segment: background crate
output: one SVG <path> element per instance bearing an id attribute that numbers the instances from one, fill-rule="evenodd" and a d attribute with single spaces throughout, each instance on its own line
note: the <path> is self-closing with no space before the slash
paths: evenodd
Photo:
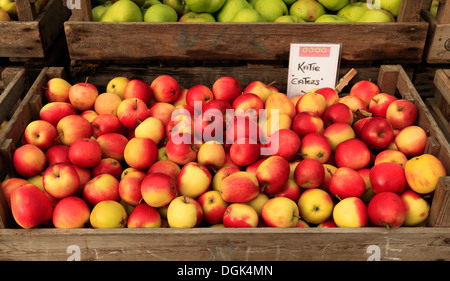
<path id="1" fill-rule="evenodd" d="M 71 257 L 75 248 L 82 260 L 256 260 L 260 261 L 269 260 L 366 260 L 373 254 L 371 250 L 374 246 L 379 247 L 381 260 L 450 260 L 449 252 L 450 226 L 449 212 L 450 200 L 450 177 L 440 178 L 433 200 L 428 223 L 430 227 L 402 227 L 388 230 L 382 227 L 346 228 L 256 228 L 252 229 L 232 228 L 204 228 L 182 229 L 161 228 L 155 229 L 50 229 L 46 228 L 32 229 L 20 229 L 7 224 L 7 229 L 0 229 L 0 260 L 65 260 Z M 217 68 L 139 68 L 119 68 L 115 70 L 100 67 L 69 72 L 67 79 L 73 83 L 85 80 L 85 75 L 89 73 L 89 81 L 100 88 L 105 86 L 111 78 L 124 74 L 132 78 L 141 78 L 148 81 L 161 74 L 171 74 L 187 87 L 197 83 L 211 85 L 212 81 L 225 74 L 235 76 L 245 85 L 256 78 L 269 81 L 286 79 L 286 70 L 252 70 L 245 67 Z M 426 129 L 429 136 L 426 151 L 435 155 L 443 162 L 449 174 L 450 162 L 450 149 L 419 95 L 402 67 L 397 65 L 381 66 L 376 76 L 359 73 L 357 77 L 373 77 L 373 81 L 377 81 L 382 91 L 398 95 L 413 101 L 419 110 L 418 124 Z M 0 149 L 3 157 L 11 157 L 13 151 L 20 143 L 21 136 L 28 122 L 35 119 L 43 102 L 44 84 L 53 77 L 65 76 L 62 68 L 45 68 L 38 76 L 24 100 L 14 114 L 16 125 L 11 128 L 7 137 L 0 140 Z M 3 203 L 2 208 L 3 215 L 11 215 L 9 210 Z M 281 85 L 279 90 L 286 90 Z"/>
<path id="2" fill-rule="evenodd" d="M 63 6 L 63 1 L 59 0 L 49 0 L 40 13 L 36 16 L 33 12 L 32 3 L 28 0 L 15 0 L 19 19 L 18 21 L 0 22 L 0 57 L 4 57 L 16 59 L 25 59 L 36 58 L 43 59 L 50 55 L 49 50 L 60 37 L 64 34 L 63 29 L 63 22 L 69 18 L 70 14 L 70 10 Z M 60 52 L 58 49 L 51 52 Z"/>
<path id="3" fill-rule="evenodd" d="M 429 63 L 450 63 L 450 0 L 440 0 L 440 5 L 436 17 L 432 16 L 428 9 L 423 11 L 423 16 L 429 24 L 429 32 L 426 49 L 424 55 L 425 60 Z"/>
<path id="4" fill-rule="evenodd" d="M 438 69 L 435 74 L 434 82 L 436 89 L 434 96 L 425 100 L 433 116 L 440 127 L 445 137 L 450 140 L 450 69 Z"/>
<path id="5" fill-rule="evenodd" d="M 252 61 L 279 62 L 288 61 L 290 43 L 314 42 L 319 43 L 342 43 L 342 61 L 354 62 L 391 61 L 409 63 L 416 63 L 422 60 L 429 24 L 421 19 L 420 12 L 428 0 L 404 0 L 396 23 L 301 23 L 297 24 L 283 23 L 182 23 L 178 22 L 160 23 L 151 23 L 139 22 L 123 23 L 93 22 L 91 12 L 91 0 L 81 0 L 81 9 L 73 9 L 71 18 L 64 24 L 70 58 L 79 61 L 106 61 L 143 63 L 147 61 L 184 61 L 188 60 L 217 61 L 221 64 L 227 61 Z"/>

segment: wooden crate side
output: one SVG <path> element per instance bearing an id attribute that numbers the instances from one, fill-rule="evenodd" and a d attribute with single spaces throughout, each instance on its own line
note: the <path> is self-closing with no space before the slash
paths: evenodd
<path id="1" fill-rule="evenodd" d="M 423 18 L 429 23 L 429 35 L 428 35 L 426 48 L 424 53 L 424 57 L 428 63 L 450 63 L 450 1 L 441 2 L 436 17 L 432 16 L 429 9 L 423 10 L 422 13 Z"/>

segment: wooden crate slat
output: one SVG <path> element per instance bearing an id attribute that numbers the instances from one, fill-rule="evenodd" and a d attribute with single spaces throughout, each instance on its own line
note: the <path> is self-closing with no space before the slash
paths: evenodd
<path id="1" fill-rule="evenodd" d="M 429 9 L 422 11 L 422 15 L 429 24 L 429 31 L 426 48 L 424 53 L 424 57 L 428 63 L 450 63 L 450 1 L 445 1 L 440 4 L 436 17 L 432 16 Z"/>

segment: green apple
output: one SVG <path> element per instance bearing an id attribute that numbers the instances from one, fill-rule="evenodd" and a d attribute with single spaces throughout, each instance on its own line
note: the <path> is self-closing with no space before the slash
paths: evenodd
<path id="1" fill-rule="evenodd" d="M 305 22 L 304 20 L 297 16 L 293 15 L 285 15 L 277 18 L 274 22 L 283 22 L 294 23 Z"/>
<path id="2" fill-rule="evenodd" d="M 327 13 L 323 5 L 318 2 L 314 0 L 299 0 L 294 3 L 291 6 L 289 10 L 289 14 L 297 16 L 308 22 L 312 22 L 316 21 L 319 17 Z"/>
<path id="3" fill-rule="evenodd" d="M 141 22 L 143 19 L 142 13 L 140 7 L 134 2 L 130 0 L 119 0 L 112 4 L 106 11 L 103 15 L 100 20 L 102 22 Z"/>
<path id="4" fill-rule="evenodd" d="M 8 13 L 1 9 L 0 10 L 0 21 L 10 21 L 11 19 Z"/>
<path id="5" fill-rule="evenodd" d="M 97 7 L 92 8 L 92 13 L 93 21 L 100 21 L 101 18 L 106 11 L 112 4 L 111 0 L 104 3 L 104 4 L 96 6 Z"/>
<path id="6" fill-rule="evenodd" d="M 287 7 L 286 3 L 281 0 L 260 0 L 255 3 L 254 9 L 264 17 L 270 22 L 274 22 L 277 18 L 283 15 L 288 15 L 289 13 L 288 7 Z"/>
<path id="7" fill-rule="evenodd" d="M 171 7 L 167 5 L 163 4 L 155 4 L 148 8 L 144 15 L 144 22 L 175 22 L 178 20 L 178 16 L 175 10 Z"/>
<path id="8" fill-rule="evenodd" d="M 15 2 L 12 0 L 0 0 L 0 9 L 1 9 L 7 13 L 8 13 L 11 18 L 17 19 L 17 12 Z"/>
<path id="9" fill-rule="evenodd" d="M 395 22 L 395 18 L 389 12 L 382 9 L 370 9 L 363 13 L 363 15 L 356 21 L 359 22 Z"/>
<path id="10" fill-rule="evenodd" d="M 190 11 L 181 16 L 178 21 L 181 22 L 214 22 L 216 21 L 214 17 L 211 14 L 207 13 L 198 13 L 191 11 Z"/>
<path id="11" fill-rule="evenodd" d="M 158 0 L 146 0 L 144 4 L 141 7 L 142 15 L 145 15 L 145 13 L 148 9 L 149 8 L 153 5 L 158 4 L 162 4 L 162 2 Z"/>
<path id="12" fill-rule="evenodd" d="M 205 12 L 210 13 L 214 13 L 220 10 L 224 4 L 225 4 L 226 0 L 185 0 L 186 4 L 193 11 L 199 13 Z"/>
<path id="13" fill-rule="evenodd" d="M 227 0 L 220 10 L 218 12 L 216 18 L 218 22 L 231 22 L 231 21 L 239 10 L 246 8 L 252 8 L 251 4 L 250 4 L 245 0 Z"/>
<path id="14" fill-rule="evenodd" d="M 348 4 L 349 1 L 347 0 L 316 0 L 320 3 L 327 9 L 331 11 L 337 11 L 339 10 Z"/>
<path id="15" fill-rule="evenodd" d="M 359 2 L 355 2 L 357 3 L 350 4 L 339 10 L 337 13 L 338 16 L 344 17 L 348 19 L 353 22 L 355 22 L 369 9 L 367 5 L 367 3 Z"/>
<path id="16" fill-rule="evenodd" d="M 237 12 L 231 21 L 232 22 L 266 22 L 267 20 L 253 8 L 244 8 Z"/>
<path id="17" fill-rule="evenodd" d="M 386 10 L 391 13 L 394 17 L 397 17 L 399 12 L 400 6 L 402 2 L 402 0 L 380 0 L 380 8 Z"/>
<path id="18" fill-rule="evenodd" d="M 165 4 L 172 7 L 177 13 L 180 17 L 181 16 L 189 12 L 190 10 L 190 8 L 186 5 L 186 1 L 184 0 L 163 0 L 163 4 Z"/>
<path id="19" fill-rule="evenodd" d="M 314 22 L 350 22 L 350 20 L 344 17 L 343 17 L 336 15 L 330 14 L 326 14 L 321 16 Z"/>

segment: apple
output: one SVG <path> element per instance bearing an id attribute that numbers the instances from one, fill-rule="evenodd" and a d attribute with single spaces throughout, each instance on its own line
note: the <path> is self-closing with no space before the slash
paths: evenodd
<path id="1" fill-rule="evenodd" d="M 246 166 L 250 165 L 260 158 L 260 145 L 257 143 L 252 141 L 247 138 L 242 138 L 231 144 L 230 150 L 230 156 L 232 161 L 236 164 L 240 166 Z"/>
<path id="2" fill-rule="evenodd" d="M 231 144 L 235 142 L 239 139 L 246 138 L 253 142 L 257 142 L 260 136 L 261 128 L 255 116 L 241 115 L 236 115 L 232 116 L 226 126 L 225 133 L 226 134 L 225 139 L 225 144 Z"/>
<path id="3" fill-rule="evenodd" d="M 79 138 L 73 142 L 70 146 L 69 151 L 69 158 L 71 163 L 76 166 L 83 168 L 92 168 L 98 165 L 102 157 L 102 149 L 100 145 L 96 140 L 89 138 Z"/>
<path id="4" fill-rule="evenodd" d="M 408 159 L 402 151 L 394 150 L 387 149 L 382 151 L 377 154 L 374 160 L 374 165 L 375 165 L 386 162 L 390 162 L 398 164 L 403 168 L 408 160 Z"/>
<path id="5" fill-rule="evenodd" d="M 391 124 L 394 129 L 402 129 L 406 127 L 414 124 L 417 120 L 418 111 L 414 104 L 410 100 L 399 99 L 392 102 L 388 107 L 386 113 L 386 118 Z"/>
<path id="6" fill-rule="evenodd" d="M 151 104 L 149 108 L 149 116 L 151 117 L 155 117 L 161 120 L 164 125 L 168 124 L 167 123 L 171 118 L 172 113 L 174 112 L 176 108 L 173 104 L 164 102 L 156 102 L 152 104 Z"/>
<path id="7" fill-rule="evenodd" d="M 325 99 L 327 104 L 327 107 L 338 102 L 339 100 L 339 96 L 337 91 L 333 88 L 328 87 L 324 87 L 316 90 L 315 89 L 315 93 L 322 95 Z"/>
<path id="8" fill-rule="evenodd" d="M 160 75 L 153 80 L 150 86 L 153 92 L 153 96 L 155 100 L 159 102 L 170 103 L 176 101 L 180 94 L 180 86 L 176 80 L 172 77 L 168 75 Z"/>
<path id="9" fill-rule="evenodd" d="M 288 96 L 285 94 L 277 92 L 278 93 L 273 93 L 269 96 L 267 98 L 265 104 L 266 113 L 268 118 L 269 118 L 274 114 L 287 114 L 291 119 L 295 117 L 296 115 L 296 110 L 295 106 Z"/>
<path id="10" fill-rule="evenodd" d="M 329 184 L 335 172 L 338 168 L 335 166 L 331 164 L 326 163 L 324 164 L 323 164 L 325 176 L 323 182 L 319 188 L 329 192 Z"/>
<path id="11" fill-rule="evenodd" d="M 157 145 L 164 139 L 165 135 L 165 127 L 161 120 L 155 117 L 148 117 L 138 125 L 135 129 L 135 137 L 142 138 L 148 138 L 153 140 Z"/>
<path id="12" fill-rule="evenodd" d="M 186 5 L 193 11 L 196 12 L 201 13 L 199 12 L 214 13 L 220 10 L 222 7 L 226 1 L 227 0 L 185 0 Z"/>
<path id="13" fill-rule="evenodd" d="M 86 119 L 79 115 L 69 115 L 62 118 L 58 123 L 56 127 L 58 135 L 59 140 L 62 144 L 70 146 L 74 141 L 80 138 L 89 138 L 93 135 L 92 125 Z"/>
<path id="14" fill-rule="evenodd" d="M 319 228 L 332 228 L 337 227 L 337 226 L 333 219 L 330 219 L 316 226 Z"/>
<path id="15" fill-rule="evenodd" d="M 192 228 L 197 226 L 201 223 L 203 216 L 203 210 L 200 204 L 195 199 L 188 196 L 177 196 L 170 202 L 167 211 L 167 219 L 168 223 L 171 228 Z"/>
<path id="16" fill-rule="evenodd" d="M 361 197 L 365 190 L 365 184 L 364 180 L 360 174 L 354 170 L 350 168 L 346 167 L 339 167 L 334 173 L 329 183 L 329 190 L 331 194 L 341 199 L 352 197 Z"/>
<path id="17" fill-rule="evenodd" d="M 129 215 L 127 221 L 127 228 L 157 228 L 161 227 L 162 222 L 160 214 L 156 208 L 152 207 L 145 203 L 141 203 L 134 207 Z"/>
<path id="18" fill-rule="evenodd" d="M 113 158 L 102 158 L 98 164 L 92 168 L 92 176 L 96 176 L 102 174 L 110 174 L 117 178 L 119 180 L 123 171 L 123 170 L 122 166 L 119 161 Z"/>
<path id="19" fill-rule="evenodd" d="M 404 223 L 407 214 L 407 210 L 404 202 L 402 198 L 398 194 L 391 192 L 380 192 L 373 197 L 370 201 L 368 205 L 368 213 L 369 217 L 373 224 L 377 226 L 395 227 L 399 227 Z"/>
<path id="20" fill-rule="evenodd" d="M 42 120 L 47 121 L 53 125 L 56 126 L 61 119 L 66 116 L 70 115 L 74 115 L 78 114 L 76 110 L 73 106 L 73 105 L 67 102 L 50 102 L 43 105 L 39 112 L 39 118 Z"/>
<path id="21" fill-rule="evenodd" d="M 225 123 L 223 119 L 223 114 L 217 109 L 211 109 L 204 111 L 198 116 L 194 116 L 194 129 L 196 138 L 205 142 L 214 141 L 219 142 L 223 142 L 224 136 L 224 127 Z"/>
<path id="22" fill-rule="evenodd" d="M 106 92 L 115 94 L 121 98 L 122 100 L 124 99 L 123 92 L 126 85 L 130 80 L 129 78 L 121 76 L 113 78 L 109 81 L 106 88 Z"/>
<path id="23" fill-rule="evenodd" d="M 200 84 L 189 88 L 186 94 L 186 101 L 187 105 L 194 107 L 194 110 L 198 112 L 202 112 L 200 105 L 202 108 L 205 104 L 214 99 L 214 96 L 212 90 L 208 87 L 204 85 Z M 197 102 L 199 103 L 194 103 Z"/>
<path id="24" fill-rule="evenodd" d="M 189 162 L 182 167 L 180 172 L 177 178 L 177 182 L 176 182 L 178 190 L 177 190 L 179 195 L 185 195 L 194 198 L 196 198 L 206 191 L 210 186 L 212 178 L 211 174 L 207 168 L 203 165 L 196 162 Z"/>
<path id="25" fill-rule="evenodd" d="M 242 111 L 245 115 L 249 114 L 260 117 L 259 116 L 261 111 L 265 106 L 262 100 L 258 95 L 251 93 L 248 93 L 237 96 L 232 103 L 232 107 L 236 114 Z"/>
<path id="26" fill-rule="evenodd" d="M 325 191 L 321 189 L 315 188 L 313 189 L 309 189 L 303 192 L 298 200 L 298 206 L 300 213 L 300 217 L 304 219 L 306 222 L 314 224 L 319 224 L 324 222 L 329 219 L 332 215 L 334 204 L 332 199 L 330 195 Z"/>
<path id="27" fill-rule="evenodd" d="M 158 157 L 158 150 L 157 146 L 154 141 L 148 138 L 139 138 L 135 137 L 128 141 L 127 145 L 125 146 L 124 153 L 124 159 L 127 164 L 131 167 L 144 170 L 145 169 L 149 169 L 151 165 L 157 161 Z"/>
<path id="28" fill-rule="evenodd" d="M 213 176 L 212 180 L 211 185 L 212 190 L 216 190 L 219 191 L 220 189 L 220 185 L 223 179 L 236 172 L 241 171 L 240 168 L 233 166 L 224 166 L 226 167 L 221 167 Z"/>
<path id="29" fill-rule="evenodd" d="M 314 159 L 318 160 L 321 164 L 328 162 L 331 156 L 332 150 L 330 141 L 322 134 L 318 133 L 310 133 L 303 137 L 300 147 L 299 152 L 303 159 Z M 283 146 L 284 148 L 284 143 Z"/>
<path id="30" fill-rule="evenodd" d="M 73 105 L 75 109 L 82 111 L 88 110 L 93 108 L 95 103 L 96 98 L 98 97 L 99 93 L 96 87 L 90 83 L 84 82 L 75 84 L 70 88 L 69 93 L 69 102 Z"/>
<path id="31" fill-rule="evenodd" d="M 338 102 L 327 107 L 322 117 L 325 127 L 327 127 L 330 125 L 334 123 L 345 123 L 351 126 L 353 124 L 354 118 L 353 113 L 350 107 L 343 103 Z"/>
<path id="32" fill-rule="evenodd" d="M 219 191 L 215 190 L 209 190 L 199 196 L 197 200 L 202 207 L 203 213 L 203 219 L 206 223 L 211 224 L 218 224 L 222 222 L 223 216 L 227 207 L 228 207 L 228 202 L 224 201 Z"/>
<path id="33" fill-rule="evenodd" d="M 297 154 L 301 146 L 302 142 L 296 132 L 290 129 L 285 128 L 276 131 L 270 136 L 266 145 L 268 149 L 269 155 L 276 155 L 280 156 L 284 158 L 288 161 L 291 161 Z"/>
<path id="34" fill-rule="evenodd" d="M 324 96 L 318 93 L 314 92 L 309 92 L 305 94 L 304 94 L 301 99 L 297 102 L 296 107 L 297 113 L 304 112 L 306 112 L 313 116 L 322 117 L 327 107 L 327 102 Z"/>
<path id="35" fill-rule="evenodd" d="M 126 85 L 123 91 L 123 95 L 124 99 L 137 98 L 141 99 L 146 105 L 149 105 L 153 98 L 153 93 L 152 89 L 149 84 L 148 85 L 145 81 L 138 79 L 131 79 Z"/>
<path id="36" fill-rule="evenodd" d="M 178 22 L 216 22 L 215 18 L 209 13 L 198 13 L 191 11 L 190 11 L 179 17 Z"/>
<path id="37" fill-rule="evenodd" d="M 349 95 L 359 97 L 364 103 L 367 108 L 373 98 L 373 97 L 380 93 L 380 90 L 378 86 L 374 83 L 370 81 L 366 80 L 362 80 L 357 82 L 351 87 Z"/>
<path id="38" fill-rule="evenodd" d="M 101 174 L 90 179 L 85 185 L 83 191 L 83 196 L 84 200 L 91 206 L 96 206 L 99 202 L 111 200 L 119 202 L 120 201 L 119 188 L 119 181 L 113 176 L 109 174 Z"/>
<path id="39" fill-rule="evenodd" d="M 373 117 L 369 116 L 367 117 L 366 117 L 359 119 L 353 123 L 352 127 L 355 133 L 355 135 L 357 138 L 361 138 L 361 133 L 362 129 L 367 121 L 368 121 Z"/>
<path id="40" fill-rule="evenodd" d="M 127 221 L 128 215 L 126 209 L 119 202 L 112 200 L 106 200 L 100 202 L 94 206 L 91 212 L 90 217 L 90 223 L 92 227 L 96 229 L 101 228 L 123 228 L 127 225 Z"/>
<path id="41" fill-rule="evenodd" d="M 308 22 L 313 22 L 322 15 L 327 13 L 323 5 L 318 2 L 314 0 L 300 0 L 295 2 L 290 6 L 289 10 L 289 14 L 297 16 Z"/>
<path id="42" fill-rule="evenodd" d="M 426 200 L 412 190 L 406 190 L 400 195 L 405 205 L 407 212 L 405 220 L 403 224 L 405 226 L 415 226 L 419 225 L 427 220 L 429 216 L 430 206 L 427 200 Z"/>
<path id="43" fill-rule="evenodd" d="M 94 110 L 97 114 L 101 115 L 102 114 L 111 114 L 115 116 L 117 116 L 117 109 L 123 99 L 118 95 L 113 93 L 109 93 L 107 92 L 99 95 L 96 99 L 94 105 Z"/>
<path id="44" fill-rule="evenodd" d="M 81 116 L 91 123 L 99 114 L 92 109 L 91 109 L 83 111 L 79 115 Z"/>
<path id="45" fill-rule="evenodd" d="M 255 209 L 250 206 L 246 204 L 240 203 L 231 203 L 227 208 L 224 213 L 223 219 L 223 223 L 225 227 L 258 227 L 259 218 L 258 214 Z"/>
<path id="46" fill-rule="evenodd" d="M 378 150 L 386 148 L 390 144 L 394 137 L 394 132 L 392 127 L 390 123 L 386 118 L 380 117 L 371 117 L 364 125 L 361 131 L 361 139 L 369 148 L 374 149 L 378 149 Z"/>
<path id="47" fill-rule="evenodd" d="M 315 159 L 304 159 L 297 165 L 294 174 L 294 178 L 296 183 L 302 188 L 310 189 L 311 188 L 316 188 L 320 186 L 323 182 L 325 175 L 324 169 L 322 164 L 319 160 Z"/>
<path id="48" fill-rule="evenodd" d="M 324 129 L 323 134 L 329 141 L 331 145 L 332 152 L 335 152 L 336 149 L 339 144 L 347 140 L 353 139 L 357 136 L 356 135 L 353 129 L 350 124 L 344 123 L 339 122 L 337 123 L 333 123 L 328 126 Z"/>
<path id="49" fill-rule="evenodd" d="M 261 213 L 262 208 L 265 203 L 269 200 L 269 196 L 265 193 L 261 192 L 260 191 L 256 198 L 248 202 L 243 203 L 250 206 L 257 212 L 259 218 L 262 218 Z"/>
<path id="50" fill-rule="evenodd" d="M 338 202 L 335 206 L 333 210 L 333 219 L 335 223 L 338 227 L 363 227 L 367 225 L 368 221 L 368 216 L 366 204 L 359 198 L 355 197 L 350 197 L 342 200 Z"/>
<path id="51" fill-rule="evenodd" d="M 48 167 L 44 172 L 42 180 L 44 189 L 52 196 L 59 199 L 67 197 L 72 195 L 78 190 L 80 183 L 79 175 L 77 171 L 71 164 L 65 163 L 57 163 Z"/>
<path id="52" fill-rule="evenodd" d="M 52 220 L 54 227 L 67 229 L 72 228 L 83 228 L 89 222 L 90 216 L 90 211 L 89 207 L 85 201 L 80 198 L 76 196 L 70 196 L 60 200 L 54 208 L 52 216 Z"/>
<path id="53" fill-rule="evenodd" d="M 36 146 L 44 151 L 54 144 L 57 137 L 57 132 L 55 126 L 49 122 L 44 120 L 34 120 L 29 123 L 25 128 L 24 135 L 24 139 L 26 143 L 37 145 Z"/>
<path id="54" fill-rule="evenodd" d="M 47 83 L 47 87 L 45 90 L 44 94 L 48 102 L 69 102 L 69 93 L 70 89 L 72 86 L 69 82 L 61 78 L 51 78 Z"/>
<path id="55" fill-rule="evenodd" d="M 157 172 L 166 174 L 170 176 L 174 179 L 176 180 L 181 170 L 180 166 L 174 162 L 169 160 L 159 160 L 156 162 L 148 169 L 147 174 L 149 174 Z"/>
<path id="56" fill-rule="evenodd" d="M 51 203 L 47 197 L 39 188 L 29 183 L 28 185 L 18 186 L 11 191 L 10 200 L 12 214 L 17 224 L 23 228 L 34 228 L 51 220 L 53 211 Z"/>
<path id="57" fill-rule="evenodd" d="M 424 129 L 418 126 L 414 125 L 409 125 L 401 130 L 395 138 L 394 141 L 397 149 L 401 152 L 408 158 L 420 155 L 424 153 L 428 137 Z"/>
<path id="58" fill-rule="evenodd" d="M 398 98 L 393 95 L 392 95 L 385 93 L 379 93 L 373 97 L 369 103 L 369 104 L 368 108 L 373 117 L 381 117 L 385 118 L 386 116 L 387 109 L 392 102 L 398 100 Z"/>
<path id="59" fill-rule="evenodd" d="M 101 148 L 102 152 L 102 158 L 111 158 L 115 159 L 119 161 L 124 161 L 124 152 L 125 148 L 128 143 L 128 139 L 124 135 L 117 133 L 110 133 L 101 135 L 96 139 Z"/>
<path id="60" fill-rule="evenodd" d="M 222 144 L 218 142 L 214 141 L 208 141 L 201 145 L 198 151 L 197 158 L 198 163 L 203 165 L 209 169 L 215 171 L 221 168 L 225 160 L 225 150 Z"/>
<path id="61" fill-rule="evenodd" d="M 298 134 L 298 135 L 301 139 L 305 136 L 310 133 L 317 133 L 322 134 L 324 130 L 324 126 L 323 119 L 319 117 L 313 116 L 306 112 L 300 112 L 293 118 L 292 123 L 292 130 Z"/>
<path id="62" fill-rule="evenodd" d="M 340 98 L 338 102 L 346 104 L 352 111 L 354 113 L 356 113 L 358 111 L 367 110 L 367 107 L 364 102 L 361 98 L 357 96 L 352 96 L 348 95 Z"/>
<path id="63" fill-rule="evenodd" d="M 222 197 L 226 202 L 233 203 L 245 203 L 250 201 L 256 198 L 260 192 L 257 177 L 251 173 L 244 171 L 238 171 L 232 173 L 221 180 L 219 187 L 219 191 Z"/>
<path id="64" fill-rule="evenodd" d="M 252 93 L 260 97 L 264 105 L 266 101 L 269 96 L 273 93 L 271 89 L 270 90 L 269 85 L 268 85 L 261 81 L 251 81 L 244 89 L 243 94 Z"/>
<path id="65" fill-rule="evenodd" d="M 295 202 L 297 202 L 299 198 L 301 193 L 301 189 L 299 185 L 296 183 L 294 179 L 289 178 L 284 188 L 278 192 L 274 194 L 274 197 L 285 197 L 290 199 L 294 201 Z"/>
<path id="66" fill-rule="evenodd" d="M 236 78 L 228 76 L 223 76 L 214 81 L 212 86 L 212 90 L 214 97 L 214 99 L 227 101 L 231 105 L 235 99 L 242 95 L 243 91 L 240 82 Z"/>
<path id="67" fill-rule="evenodd" d="M 377 194 L 383 192 L 392 192 L 400 194 L 404 191 L 406 187 L 406 183 L 405 174 L 403 167 L 398 164 L 390 162 L 387 162 L 378 164 L 371 168 L 369 174 L 370 180 L 374 193 Z"/>
<path id="68" fill-rule="evenodd" d="M 266 201 L 262 207 L 261 212 L 261 216 L 264 221 L 268 226 L 273 227 L 292 227 L 296 226 L 299 219 L 299 208 L 294 200 L 284 197 L 275 197 Z"/>
<path id="69" fill-rule="evenodd" d="M 264 112 L 259 121 L 260 135 L 259 137 L 261 142 L 263 143 L 267 142 L 267 139 L 271 137 L 271 135 L 280 130 L 285 129 L 292 129 L 292 119 L 289 115 L 284 113 L 278 114 L 272 114 L 268 119 Z M 278 149 L 277 145 L 274 149 Z"/>
<path id="70" fill-rule="evenodd" d="M 436 157 L 430 154 L 421 154 L 423 155 L 416 156 L 408 160 L 405 165 L 405 176 L 408 186 L 414 191 L 419 194 L 427 194 L 433 192 L 436 188 L 436 186 L 440 177 L 446 177 L 446 171 L 444 166 L 442 162 Z"/>
<path id="71" fill-rule="evenodd" d="M 117 116 L 120 121 L 124 127 L 129 128 L 136 128 L 139 123 L 143 121 L 150 116 L 149 109 L 143 100 L 136 98 L 129 98 L 131 99 L 126 99 L 122 101 L 119 105 L 117 109 Z"/>
<path id="72" fill-rule="evenodd" d="M 18 174 L 24 177 L 31 177 L 35 175 L 44 170 L 47 164 L 47 159 L 45 153 L 39 148 L 35 145 L 31 144 L 26 144 L 19 147 L 14 151 L 13 156 L 13 164 L 14 168 Z"/>
<path id="73" fill-rule="evenodd" d="M 182 138 L 173 138 L 175 137 L 170 138 L 166 145 L 166 151 L 168 159 L 180 165 L 184 165 L 197 159 L 197 153 L 198 151 L 195 146 L 192 142 L 192 136 L 188 134 L 184 134 Z"/>
<path id="74" fill-rule="evenodd" d="M 170 176 L 166 174 L 162 173 L 151 173 L 144 178 L 141 183 L 141 191 L 142 197 L 147 204 L 155 208 L 159 208 L 168 204 L 176 197 L 177 193 L 177 185 L 175 180 Z"/>
<path id="75" fill-rule="evenodd" d="M 10 207 L 10 197 L 12 190 L 19 186 L 27 185 L 31 184 L 30 181 L 27 180 L 22 178 L 16 177 L 11 177 L 13 178 L 8 178 L 4 179 L 1 183 L 2 191 L 9 207 Z"/>
<path id="76" fill-rule="evenodd" d="M 76 170 L 79 177 L 79 181 L 80 183 L 77 190 L 73 195 L 80 197 L 82 197 L 83 189 L 86 183 L 92 178 L 92 174 L 90 169 L 77 167 L 72 165 L 72 167 Z"/>
<path id="77" fill-rule="evenodd" d="M 178 20 L 178 15 L 174 8 L 168 5 L 161 3 L 154 3 L 156 4 L 152 5 L 148 8 L 146 10 L 144 14 L 144 22 L 177 22 Z"/>
<path id="78" fill-rule="evenodd" d="M 187 105 L 186 100 L 186 96 L 188 89 L 183 89 L 185 88 L 181 89 L 180 88 L 180 93 L 177 99 L 173 102 L 171 104 L 176 107 L 179 106 Z"/>
<path id="79" fill-rule="evenodd" d="M 256 176 L 260 186 L 261 190 L 269 194 L 274 194 L 280 191 L 284 186 L 287 182 L 290 172 L 290 167 L 288 161 L 284 158 L 280 156 L 270 156 L 261 163 L 257 169 Z"/>
<path id="80" fill-rule="evenodd" d="M 137 206 L 141 201 L 143 197 L 141 190 L 141 184 L 144 179 L 146 175 L 143 171 L 137 170 L 135 171 L 131 171 L 125 175 L 121 177 L 119 182 L 118 189 L 120 199 L 126 203 L 132 206 Z"/>
<path id="81" fill-rule="evenodd" d="M 93 119 L 91 123 L 93 128 L 92 129 L 94 138 L 98 138 L 100 135 L 110 133 L 120 133 L 124 132 L 122 124 L 119 119 L 115 116 L 111 114 L 100 114 Z"/>

